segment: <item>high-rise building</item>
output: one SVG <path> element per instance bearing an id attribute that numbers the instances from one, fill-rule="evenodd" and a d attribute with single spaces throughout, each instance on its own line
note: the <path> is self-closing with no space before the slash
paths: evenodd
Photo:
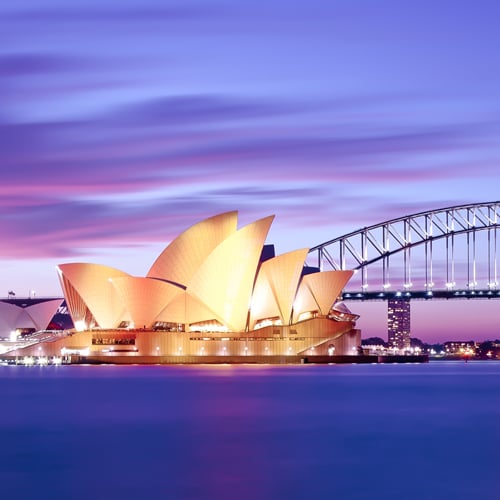
<path id="1" fill-rule="evenodd" d="M 410 301 L 405 299 L 396 298 L 388 300 L 388 342 L 390 347 L 394 347 L 400 349 L 408 349 L 410 346 Z"/>

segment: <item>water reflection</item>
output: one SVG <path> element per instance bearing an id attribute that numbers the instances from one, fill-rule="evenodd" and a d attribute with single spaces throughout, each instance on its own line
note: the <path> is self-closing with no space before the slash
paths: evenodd
<path id="1" fill-rule="evenodd" d="M 137 367 L 0 367 L 0 401 L 0 481 L 3 498 L 44 498 L 50 491 L 54 498 L 132 498 L 159 497 L 176 499 L 373 498 L 471 498 L 472 493 L 484 499 L 495 498 L 495 492 L 489 487 L 498 467 L 500 400 L 500 362 L 412 365 Z M 448 476 L 460 477 L 459 483 L 446 480 Z"/>

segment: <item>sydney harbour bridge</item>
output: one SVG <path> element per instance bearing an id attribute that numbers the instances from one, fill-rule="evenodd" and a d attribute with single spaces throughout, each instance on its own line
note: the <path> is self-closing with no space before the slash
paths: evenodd
<path id="1" fill-rule="evenodd" d="M 500 286 L 498 277 L 500 201 L 455 206 L 423 212 L 397 218 L 364 228 L 325 242 L 310 249 L 308 262 L 322 270 L 337 270 L 352 269 L 356 271 L 342 297 L 345 301 L 358 300 L 373 300 L 450 299 L 481 299 L 500 298 Z"/>

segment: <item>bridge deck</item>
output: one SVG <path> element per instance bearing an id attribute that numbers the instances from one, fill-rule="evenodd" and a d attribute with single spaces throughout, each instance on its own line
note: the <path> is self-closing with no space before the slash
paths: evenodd
<path id="1" fill-rule="evenodd" d="M 399 299 L 418 299 L 422 300 L 437 299 L 496 299 L 500 298 L 500 290 L 434 290 L 432 291 L 407 291 L 403 292 L 399 291 L 371 292 L 344 292 L 342 295 L 342 300 L 361 301 L 365 301 Z"/>

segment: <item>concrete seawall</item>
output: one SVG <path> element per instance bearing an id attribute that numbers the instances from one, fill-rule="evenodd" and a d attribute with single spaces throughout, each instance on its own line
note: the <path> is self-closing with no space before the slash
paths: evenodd
<path id="1" fill-rule="evenodd" d="M 345 364 L 388 363 L 423 363 L 428 361 L 428 355 L 399 356 L 355 355 L 333 356 L 138 356 L 134 355 L 96 356 L 74 356 L 71 357 L 71 364 L 138 364 L 142 365 L 163 364 L 167 365 L 174 364 Z"/>
<path id="2" fill-rule="evenodd" d="M 289 355 L 277 356 L 155 356 L 143 356 L 132 354 L 93 356 L 69 355 L 59 359 L 57 364 L 83 364 L 88 365 L 95 364 L 138 365 L 164 365 L 187 364 L 192 365 L 215 364 L 260 364 L 264 365 L 275 364 L 364 364 L 391 363 L 426 363 L 430 360 L 427 355 L 401 356 L 382 356 L 372 355 L 302 356 Z M 45 356 L 13 356 L 5 355 L 0 357 L 0 361 L 4 364 L 21 365 L 39 365 L 56 364 Z"/>

